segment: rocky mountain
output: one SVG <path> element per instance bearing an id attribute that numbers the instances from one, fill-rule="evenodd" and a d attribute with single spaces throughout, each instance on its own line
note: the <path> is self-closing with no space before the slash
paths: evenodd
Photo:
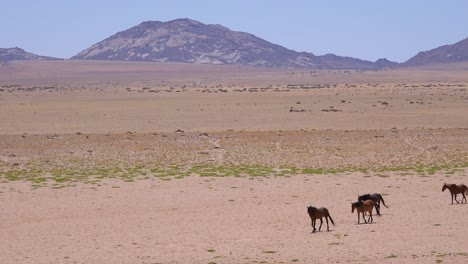
<path id="1" fill-rule="evenodd" d="M 413 66 L 433 64 L 443 63 L 458 62 L 468 61 L 468 38 L 451 45 L 446 45 L 427 51 L 420 52 L 416 55 L 404 63 L 405 66 Z"/>
<path id="2" fill-rule="evenodd" d="M 200 63 L 201 64 L 229 64 L 274 67 L 292 67 L 340 69 L 345 68 L 351 69 L 376 68 L 374 63 L 358 59 L 333 55 L 316 56 L 311 53 L 294 51 L 267 41 L 248 33 L 233 31 L 220 25 L 209 25 L 188 19 L 177 19 L 168 22 L 148 21 L 114 35 L 96 44 L 72 57 L 72 59 L 99 60 L 138 61 Z"/>
<path id="3" fill-rule="evenodd" d="M 182 62 L 206 64 L 234 64 L 279 67 L 283 66 L 292 67 L 310 66 L 314 64 L 311 58 L 314 54 L 302 54 L 268 42 L 248 33 L 232 31 L 220 25 L 208 25 L 189 19 L 178 19 L 168 22 L 148 21 L 126 30 L 118 33 L 98 43 L 76 55 L 71 59 L 118 60 L 141 61 L 172 62 Z"/>
<path id="4" fill-rule="evenodd" d="M 56 58 L 44 56 L 40 56 L 32 53 L 29 53 L 20 48 L 14 47 L 16 48 L 0 48 L 0 61 L 5 62 L 5 61 L 22 60 L 59 60 Z"/>

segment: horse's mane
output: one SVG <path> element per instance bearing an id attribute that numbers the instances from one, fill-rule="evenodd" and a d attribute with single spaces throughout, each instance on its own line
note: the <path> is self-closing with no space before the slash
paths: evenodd
<path id="1" fill-rule="evenodd" d="M 372 196 L 369 194 L 363 194 L 365 195 L 358 196 L 358 200 L 360 201 L 363 200 L 367 200 Z"/>
<path id="2" fill-rule="evenodd" d="M 377 193 L 373 193 L 375 194 L 366 194 L 359 196 L 358 195 L 358 200 L 361 201 L 370 200 L 379 199 L 383 199 L 381 194 Z"/>
<path id="3" fill-rule="evenodd" d="M 312 206 L 309 206 L 307 207 L 308 211 L 309 214 L 313 213 L 317 211 L 317 208 Z"/>

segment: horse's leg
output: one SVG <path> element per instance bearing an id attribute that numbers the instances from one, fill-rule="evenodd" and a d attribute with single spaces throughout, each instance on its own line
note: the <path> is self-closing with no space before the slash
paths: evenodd
<path id="1" fill-rule="evenodd" d="M 327 225 L 327 231 L 329 231 L 329 225 L 327 216 L 325 216 L 326 221 Z"/>
<path id="2" fill-rule="evenodd" d="M 323 223 L 322 216 L 320 219 L 321 223 L 319 227 L 319 231 L 321 231 L 321 227 Z"/>
<path id="3" fill-rule="evenodd" d="M 380 203 L 376 203 L 375 206 L 375 210 L 376 208 L 377 215 L 381 216 L 380 211 Z"/>
<path id="4" fill-rule="evenodd" d="M 464 199 L 466 204 L 467 202 L 467 200 L 465 195 L 465 191 L 463 191 L 462 194 L 463 197 L 461 201 L 463 204 L 463 201 Z"/>
<path id="5" fill-rule="evenodd" d="M 365 218 L 365 214 L 364 216 L 365 212 L 363 212 L 363 219 L 366 224 L 367 222 Z"/>
<path id="6" fill-rule="evenodd" d="M 456 193 L 454 194 L 455 200 L 457 203 L 458 205 L 459 203 L 459 201 L 457 199 L 457 194 Z"/>
<path id="7" fill-rule="evenodd" d="M 369 211 L 370 215 L 369 218 L 370 222 L 368 223 L 372 223 L 373 222 L 372 211 L 373 210 Z"/>
<path id="8" fill-rule="evenodd" d="M 312 222 L 312 224 L 311 224 L 313 228 L 313 231 L 311 232 L 315 232 L 316 230 L 315 225 L 316 219 L 313 219 Z"/>
<path id="9" fill-rule="evenodd" d="M 358 225 L 360 222 L 360 212 L 359 211 L 357 212 L 358 216 Z"/>

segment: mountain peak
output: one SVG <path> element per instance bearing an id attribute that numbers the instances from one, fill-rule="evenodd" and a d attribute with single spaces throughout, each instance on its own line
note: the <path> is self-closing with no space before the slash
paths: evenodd
<path id="1" fill-rule="evenodd" d="M 6 48 L 2 50 L 4 50 L 10 52 L 25 52 L 24 50 L 18 47 L 14 47 L 10 48 Z"/>
<path id="2" fill-rule="evenodd" d="M 196 25 L 200 25 L 204 24 L 198 21 L 187 18 L 177 18 L 179 19 L 175 19 L 167 22 L 165 23 L 182 23 Z"/>
<path id="3" fill-rule="evenodd" d="M 375 68 L 372 62 L 351 58 L 333 55 L 315 56 L 311 53 L 294 51 L 272 43 L 248 33 L 233 31 L 221 25 L 215 24 L 206 24 L 187 18 L 181 18 L 165 22 L 155 21 L 145 21 L 134 27 L 117 33 L 106 39 L 75 55 L 72 59 L 109 60 L 132 61 L 175 62 L 206 64 L 228 64 L 273 67 L 316 68 Z"/>
<path id="4" fill-rule="evenodd" d="M 138 25 L 136 26 L 153 27 L 157 27 L 163 25 L 173 25 L 171 26 L 178 25 L 192 26 L 195 25 L 204 25 L 203 23 L 187 18 L 179 18 L 177 19 L 171 20 L 166 22 L 158 21 L 145 21 L 141 23 Z"/>

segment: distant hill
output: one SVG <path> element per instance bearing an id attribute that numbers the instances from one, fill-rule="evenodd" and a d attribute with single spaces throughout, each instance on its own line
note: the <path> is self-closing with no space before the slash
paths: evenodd
<path id="1" fill-rule="evenodd" d="M 379 59 L 375 62 L 368 61 L 355 58 L 351 57 L 347 57 L 339 56 L 332 54 L 328 54 L 324 55 L 315 57 L 315 61 L 320 65 L 320 68 L 327 69 L 372 69 L 391 68 L 399 66 L 399 63 L 393 62 L 386 59 Z"/>
<path id="2" fill-rule="evenodd" d="M 380 68 L 392 68 L 400 66 L 400 63 L 389 61 L 388 59 L 384 58 L 380 58 L 374 63 L 375 67 Z"/>
<path id="3" fill-rule="evenodd" d="M 443 63 L 447 63 L 468 61 L 468 38 L 451 45 L 446 45 L 427 51 L 420 52 L 416 55 L 404 63 L 405 66 L 414 66 L 434 64 Z"/>
<path id="4" fill-rule="evenodd" d="M 5 62 L 5 61 L 24 60 L 60 60 L 57 58 L 50 57 L 44 56 L 42 56 L 31 53 L 29 53 L 20 48 L 14 47 L 16 48 L 0 48 L 0 61 Z"/>
<path id="5" fill-rule="evenodd" d="M 167 22 L 148 21 L 116 34 L 84 50 L 71 58 L 74 59 L 132 61 L 177 62 L 204 64 L 225 64 L 246 65 L 270 67 L 318 68 L 337 69 L 371 69 L 379 67 L 372 62 L 348 57 L 342 57 L 331 54 L 322 56 L 316 56 L 312 53 L 294 51 L 267 41 L 248 33 L 232 31 L 222 25 L 208 25 L 189 19 L 178 19 Z"/>

